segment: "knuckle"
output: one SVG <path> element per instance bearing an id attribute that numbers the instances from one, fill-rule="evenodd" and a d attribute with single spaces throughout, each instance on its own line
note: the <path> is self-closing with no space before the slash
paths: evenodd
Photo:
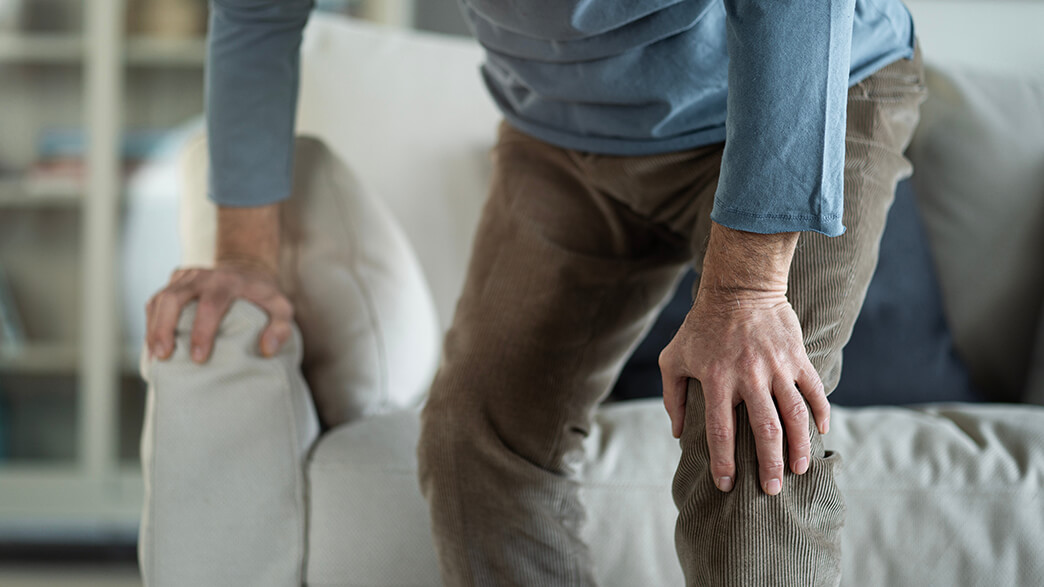
<path id="1" fill-rule="evenodd" d="M 816 376 L 813 380 L 813 384 L 811 392 L 813 396 L 825 398 L 825 388 L 821 380 Z"/>
<path id="2" fill-rule="evenodd" d="M 775 440 L 781 436 L 781 426 L 777 423 L 773 421 L 767 421 L 757 424 L 756 431 L 759 436 L 767 440 Z"/>
<path id="3" fill-rule="evenodd" d="M 707 432 L 708 438 L 719 443 L 728 442 L 732 436 L 732 431 L 726 426 L 718 424 L 707 425 Z"/>
<path id="4" fill-rule="evenodd" d="M 797 402 L 790 408 L 788 412 L 788 416 L 793 420 L 801 421 L 807 418 L 807 410 L 805 404 L 802 402 Z"/>
<path id="5" fill-rule="evenodd" d="M 704 390 L 707 394 L 707 389 L 716 390 L 723 388 L 728 380 L 728 370 L 713 363 L 706 369 L 705 374 L 702 380 L 704 384 Z M 716 391 L 712 391 L 711 394 L 716 394 Z"/>
<path id="6" fill-rule="evenodd" d="M 821 379 L 817 371 L 811 365 L 807 365 L 802 374 L 804 379 L 810 384 L 810 389 L 806 390 L 809 393 L 817 394 L 823 391 L 824 387 Z"/>
<path id="7" fill-rule="evenodd" d="M 215 282 L 229 285 L 229 286 L 240 283 L 241 277 L 238 273 L 224 269 L 215 269 L 208 275 L 209 279 Z"/>
<path id="8" fill-rule="evenodd" d="M 293 308 L 288 299 L 284 296 L 278 294 L 268 302 L 268 308 L 274 317 L 289 319 L 293 314 Z"/>
<path id="9" fill-rule="evenodd" d="M 784 467 L 784 461 L 780 458 L 775 456 L 768 458 L 762 460 L 761 463 L 764 469 L 774 472 L 780 470 Z"/>
<path id="10" fill-rule="evenodd" d="M 736 365 L 745 372 L 749 373 L 757 371 L 761 361 L 760 355 L 755 351 L 748 349 L 744 349 L 736 360 Z"/>
<path id="11" fill-rule="evenodd" d="M 711 463 L 711 469 L 717 473 L 726 473 L 732 471 L 734 464 L 731 459 L 723 458 L 714 458 Z"/>
<path id="12" fill-rule="evenodd" d="M 661 370 L 669 369 L 672 363 L 671 356 L 672 351 L 670 344 L 659 353 L 657 361 L 658 365 Z"/>
<path id="13" fill-rule="evenodd" d="M 209 310 L 215 310 L 223 308 L 227 303 L 231 297 L 231 292 L 223 287 L 209 288 L 201 297 L 199 304 L 201 308 L 205 307 Z"/>
<path id="14" fill-rule="evenodd" d="M 746 384 L 747 396 L 755 394 L 764 396 L 770 388 L 770 384 L 768 379 L 764 377 L 760 371 L 754 370 L 746 374 Z"/>

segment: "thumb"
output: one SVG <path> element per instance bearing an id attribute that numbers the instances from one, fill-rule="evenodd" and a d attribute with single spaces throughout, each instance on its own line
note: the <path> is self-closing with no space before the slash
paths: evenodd
<path id="1" fill-rule="evenodd" d="M 663 399 L 665 408 L 670 418 L 672 426 L 672 435 L 676 438 L 680 438 L 684 425 L 685 407 L 689 377 L 685 375 L 668 361 L 663 361 L 661 356 L 661 374 L 663 390 Z"/>

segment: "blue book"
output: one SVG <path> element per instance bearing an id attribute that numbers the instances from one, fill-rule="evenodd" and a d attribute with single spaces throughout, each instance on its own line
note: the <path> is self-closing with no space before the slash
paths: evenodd
<path id="1" fill-rule="evenodd" d="M 16 350 L 23 346 L 26 340 L 24 328 L 17 310 L 9 280 L 2 266 L 0 266 L 0 344 L 7 350 Z"/>

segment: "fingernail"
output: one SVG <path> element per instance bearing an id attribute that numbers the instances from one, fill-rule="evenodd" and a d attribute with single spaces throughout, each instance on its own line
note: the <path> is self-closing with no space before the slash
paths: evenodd
<path id="1" fill-rule="evenodd" d="M 823 433 L 825 434 L 829 432 L 829 417 L 824 420 L 824 431 Z"/>
<path id="2" fill-rule="evenodd" d="M 193 360 L 199 362 L 203 361 L 205 357 L 205 353 L 203 347 L 195 344 L 192 348 L 191 352 Z"/>
<path id="3" fill-rule="evenodd" d="M 773 495 L 778 494 L 781 488 L 781 483 L 779 479 L 772 479 L 766 484 L 765 489 L 766 493 Z"/>
<path id="4" fill-rule="evenodd" d="M 159 343 L 156 349 L 156 356 L 161 359 L 166 358 L 170 351 L 168 345 L 165 343 Z"/>
<path id="5" fill-rule="evenodd" d="M 795 465 L 796 473 L 801 474 L 807 471 L 808 467 L 808 460 L 806 457 L 802 457 L 797 461 Z"/>
<path id="6" fill-rule="evenodd" d="M 722 476 L 717 479 L 717 485 L 720 490 L 724 492 L 727 492 L 731 490 L 733 486 L 733 482 L 731 477 L 727 476 Z"/>

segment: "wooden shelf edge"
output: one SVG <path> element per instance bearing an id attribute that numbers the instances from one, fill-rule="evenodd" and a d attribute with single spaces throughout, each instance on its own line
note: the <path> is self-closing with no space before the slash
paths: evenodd
<path id="1" fill-rule="evenodd" d="M 86 54 L 86 44 L 83 36 L 75 34 L 31 33 L 0 33 L 0 62 L 35 64 L 83 64 Z M 179 67 L 199 67 L 204 64 L 206 52 L 206 41 L 202 38 L 183 39 L 169 38 L 132 37 L 127 39 L 124 58 L 126 64 L 132 66 Z"/>
<path id="2" fill-rule="evenodd" d="M 46 183 L 18 178 L 16 179 L 0 179 L 0 207 L 28 208 L 42 206 L 71 205 L 79 205 L 83 199 L 83 187 L 71 182 L 64 182 Z"/>
<path id="3" fill-rule="evenodd" d="M 78 345 L 66 343 L 29 343 L 16 348 L 0 346 L 0 372 L 26 374 L 73 374 L 79 369 L 80 354 Z M 140 348 L 127 346 L 123 348 L 120 358 L 120 370 L 122 374 L 137 374 Z"/>

